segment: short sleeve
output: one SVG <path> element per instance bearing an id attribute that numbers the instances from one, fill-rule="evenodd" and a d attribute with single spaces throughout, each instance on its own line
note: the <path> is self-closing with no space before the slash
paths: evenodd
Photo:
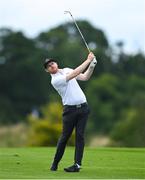
<path id="1" fill-rule="evenodd" d="M 68 73 L 72 72 L 73 70 L 73 69 L 66 67 L 68 68 L 64 68 L 64 70 Z"/>
<path id="2" fill-rule="evenodd" d="M 67 84 L 66 77 L 65 75 L 60 75 L 62 76 L 59 76 L 52 81 L 52 84 L 55 86 L 60 87 L 58 86 L 63 86 Z"/>
<path id="3" fill-rule="evenodd" d="M 71 73 L 74 69 L 70 68 L 66 67 L 68 68 L 64 68 L 67 73 Z M 79 80 L 79 75 L 74 78 L 77 80 Z"/>

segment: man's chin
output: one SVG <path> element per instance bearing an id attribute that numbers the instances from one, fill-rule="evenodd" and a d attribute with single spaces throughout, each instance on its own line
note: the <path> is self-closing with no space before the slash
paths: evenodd
<path id="1" fill-rule="evenodd" d="M 57 72 L 57 70 L 55 70 L 50 73 L 52 74 L 56 74 Z"/>

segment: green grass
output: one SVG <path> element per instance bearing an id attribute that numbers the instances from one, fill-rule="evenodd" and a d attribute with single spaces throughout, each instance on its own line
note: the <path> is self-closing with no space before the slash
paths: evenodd
<path id="1" fill-rule="evenodd" d="M 7 178 L 12 179 L 16 178 L 18 179 L 33 178 L 44 179 L 42 178 L 52 179 L 50 178 L 57 179 L 78 179 L 109 178 L 115 178 L 113 179 L 122 178 L 128 178 L 132 179 L 137 178 L 145 178 L 145 149 L 137 148 L 86 148 L 85 150 L 83 168 L 81 172 L 77 173 L 67 173 L 63 171 L 63 168 L 72 165 L 73 160 L 74 148 L 67 148 L 64 156 L 60 164 L 59 168 L 57 172 L 52 172 L 49 170 L 53 156 L 55 152 L 55 148 L 0 148 L 0 178 L 3 179 Z"/>

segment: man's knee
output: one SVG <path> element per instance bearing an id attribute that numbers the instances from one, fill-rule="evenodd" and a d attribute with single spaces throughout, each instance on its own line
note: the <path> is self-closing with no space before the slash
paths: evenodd
<path id="1" fill-rule="evenodd" d="M 78 131 L 77 133 L 76 131 L 76 140 L 79 142 L 84 142 L 84 133 Z"/>
<path id="2" fill-rule="evenodd" d="M 70 136 L 67 134 L 62 134 L 59 140 L 60 143 L 67 143 L 68 140 Z"/>

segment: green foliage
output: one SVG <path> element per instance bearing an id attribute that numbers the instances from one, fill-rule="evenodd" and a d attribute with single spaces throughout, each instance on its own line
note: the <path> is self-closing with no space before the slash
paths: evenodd
<path id="1" fill-rule="evenodd" d="M 57 142 L 61 132 L 61 124 L 53 124 L 51 123 L 47 120 L 38 119 L 40 120 L 38 121 L 32 119 L 34 118 L 30 117 L 29 118 L 29 122 L 31 119 L 31 125 L 30 134 L 28 138 L 29 138 L 28 145 L 31 146 L 49 146 L 56 145 Z"/>
<path id="2" fill-rule="evenodd" d="M 36 117 L 32 114 L 29 115 L 27 119 L 28 119 L 30 125 L 28 139 L 28 145 L 31 146 L 51 146 L 56 145 L 59 138 L 61 134 L 62 130 L 61 113 L 62 115 L 62 106 L 58 103 L 50 103 L 52 104 L 48 104 L 42 107 L 41 114 L 42 112 L 42 117 L 40 118 Z M 74 143 L 74 133 L 68 143 L 69 145 L 73 145 Z"/>
<path id="3" fill-rule="evenodd" d="M 0 78 L 1 86 L 0 93 L 1 101 L 0 106 L 4 104 L 3 110 L 0 113 L 0 123 L 12 123 L 17 122 L 24 119 L 28 112 L 29 114 L 33 108 L 33 107 L 42 105 L 49 99 L 47 87 L 48 79 L 43 69 L 42 57 L 43 53 L 38 50 L 35 46 L 34 41 L 25 37 L 21 32 L 13 32 L 3 28 L 0 32 L 0 46 L 1 44 L 0 53 L 0 60 L 3 62 L 0 66 L 0 74 L 1 74 Z"/>
<path id="4" fill-rule="evenodd" d="M 87 94 L 88 100 L 92 110 L 91 114 L 91 118 L 93 122 L 93 131 L 98 131 L 106 133 L 111 129 L 113 125 L 116 120 L 116 118 L 120 112 L 120 105 L 121 101 L 120 101 L 122 96 L 119 90 L 120 86 L 118 78 L 110 74 L 103 74 L 103 75 L 89 82 L 87 90 Z"/>
<path id="5" fill-rule="evenodd" d="M 120 120 L 115 126 L 111 133 L 111 136 L 114 141 L 115 141 L 114 145 L 118 145 L 130 147 L 144 147 L 145 145 L 145 140 L 144 142 L 145 136 L 145 113 L 144 109 L 145 105 L 145 96 L 144 94 L 140 94 L 133 99 L 135 99 L 133 105 L 133 107 L 125 111 L 122 116 Z"/>
<path id="6" fill-rule="evenodd" d="M 42 112 L 43 116 L 32 123 L 32 127 L 36 127 L 33 129 L 42 129 L 46 126 L 48 137 L 46 135 L 46 141 L 42 133 L 43 145 L 50 141 L 48 138 L 52 129 L 55 135 L 55 139 L 57 139 L 60 132 L 60 128 L 51 126 L 54 122 L 58 125 L 60 123 L 59 119 L 61 119 L 60 111 L 62 110 L 57 103 L 47 111 L 47 106 L 44 106 L 44 104 L 61 101 L 58 95 L 50 85 L 50 76 L 43 70 L 43 63 L 45 58 L 52 57 L 58 60 L 60 68 L 67 67 L 75 68 L 82 63 L 87 56 L 87 51 L 77 30 L 73 23 L 64 23 L 45 32 L 40 33 L 36 38 L 32 39 L 27 37 L 21 32 L 17 32 L 4 28 L 0 29 L 0 110 L 0 124 L 13 124 L 22 121 L 26 121 L 27 117 L 35 107 Z M 93 74 L 93 79 L 91 79 L 87 82 L 81 82 L 81 86 L 86 93 L 87 91 L 87 98 L 91 108 L 91 113 L 88 132 L 108 134 L 116 128 L 115 124 L 120 120 L 124 113 L 129 111 L 138 112 L 135 105 L 138 101 L 139 94 L 144 94 L 145 90 L 145 83 L 144 79 L 145 73 L 145 56 L 140 52 L 134 55 L 125 53 L 123 49 L 124 44 L 120 41 L 118 41 L 115 47 L 110 45 L 105 33 L 101 30 L 93 26 L 89 21 L 79 20 L 77 22 L 85 37 L 90 47 L 96 56 L 98 63 Z M 144 119 L 144 116 L 142 112 L 139 119 Z M 126 119 L 130 117 L 130 113 L 126 113 Z M 27 119 L 34 119 L 31 116 Z M 145 108 L 144 103 L 141 107 Z M 38 140 L 38 144 L 42 140 Z"/>

